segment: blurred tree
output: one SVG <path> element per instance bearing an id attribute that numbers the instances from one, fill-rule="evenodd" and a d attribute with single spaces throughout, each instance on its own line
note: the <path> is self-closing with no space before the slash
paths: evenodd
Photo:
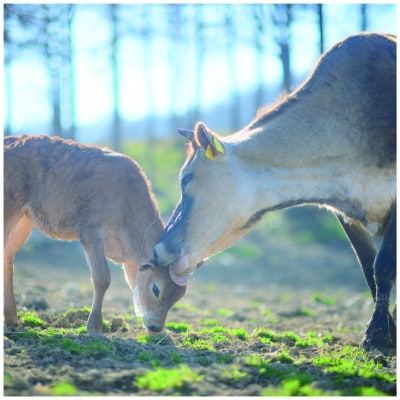
<path id="1" fill-rule="evenodd" d="M 13 134 L 11 126 L 13 111 L 12 107 L 13 91 L 12 73 L 11 72 L 12 62 L 20 57 L 24 50 L 37 44 L 36 38 L 39 33 L 35 22 L 37 16 L 35 6 L 26 4 L 25 5 L 17 4 L 4 4 L 4 78 L 5 100 L 5 114 L 4 129 L 5 135 L 9 135 Z"/>
<path id="2" fill-rule="evenodd" d="M 119 9 L 119 5 L 114 3 L 109 5 L 110 10 L 109 11 L 111 27 L 111 60 L 112 82 L 113 110 L 112 109 L 113 116 L 112 120 L 111 141 L 113 150 L 117 151 L 121 151 L 121 127 L 120 104 L 119 105 L 120 97 L 120 82 L 119 78 L 120 74 L 119 67 L 119 40 L 120 36 L 119 29 L 119 18 L 118 13 Z"/>
<path id="3" fill-rule="evenodd" d="M 51 95 L 52 122 L 51 135 L 63 136 L 61 120 L 61 85 L 60 78 L 62 61 L 61 63 L 60 26 L 59 24 L 61 12 L 59 4 L 44 4 L 40 6 L 42 8 L 40 21 L 43 27 L 41 38 L 41 43 L 44 48 L 44 52 L 46 59 L 46 63 L 50 79 Z"/>
<path id="4" fill-rule="evenodd" d="M 256 54 L 256 61 L 255 65 L 256 69 L 255 73 L 256 77 L 256 91 L 255 100 L 256 108 L 261 107 L 264 102 L 264 92 L 263 71 L 265 67 L 264 65 L 263 58 L 264 50 L 263 35 L 265 31 L 264 25 L 266 20 L 265 13 L 265 5 L 261 4 L 255 4 L 250 7 L 252 7 L 252 11 L 254 22 L 253 24 L 254 28 L 254 39 Z"/>
<path id="5" fill-rule="evenodd" d="M 368 5 L 366 4 L 360 4 L 361 23 L 361 31 L 366 31 L 367 29 L 367 9 Z"/>
<path id="6" fill-rule="evenodd" d="M 62 122 L 63 136 L 76 140 L 76 123 L 75 100 L 75 76 L 74 59 L 73 36 L 72 30 L 73 28 L 73 20 L 75 8 L 75 4 L 61 4 L 60 16 L 61 42 L 61 80 L 62 84 L 61 89 L 61 106 Z"/>
<path id="7" fill-rule="evenodd" d="M 323 4 L 317 4 L 318 23 L 319 41 L 319 51 L 321 55 L 324 52 L 325 48 L 325 41 L 324 26 L 325 24 L 324 19 Z"/>
<path id="8" fill-rule="evenodd" d="M 50 86 L 50 101 L 52 112 L 52 119 L 50 133 L 54 135 L 73 137 L 75 128 L 74 105 L 73 58 L 71 31 L 74 5 L 70 4 L 5 4 L 4 9 L 4 32 L 6 73 L 5 77 L 7 110 L 6 123 L 6 130 L 8 134 L 12 133 L 9 125 L 12 117 L 11 102 L 12 90 L 11 75 L 9 71 L 10 65 L 14 59 L 23 54 L 22 50 L 33 50 L 43 55 L 49 78 Z"/>
<path id="9" fill-rule="evenodd" d="M 275 4 L 272 10 L 272 19 L 274 24 L 276 28 L 276 33 L 275 38 L 278 45 L 280 49 L 280 54 L 279 54 L 281 61 L 283 73 L 283 90 L 290 91 L 292 84 L 290 62 L 290 28 L 292 20 L 291 12 L 292 4 Z"/>
<path id="10" fill-rule="evenodd" d="M 227 65 L 230 82 L 231 92 L 230 90 L 231 104 L 231 130 L 236 131 L 240 126 L 240 100 L 238 82 L 236 62 L 235 58 L 237 41 L 235 22 L 235 14 L 237 10 L 232 4 L 227 4 L 225 7 L 225 26 L 226 36 Z"/>
<path id="11" fill-rule="evenodd" d="M 200 118 L 200 108 L 202 93 L 203 67 L 204 61 L 205 45 L 204 28 L 203 13 L 203 9 L 204 5 L 200 4 L 195 4 L 195 15 L 194 19 L 195 35 L 195 64 L 194 62 L 195 72 L 194 93 L 195 99 L 193 120 L 197 122 Z"/>
<path id="12" fill-rule="evenodd" d="M 142 29 L 141 33 L 142 37 L 142 43 L 144 71 L 144 77 L 146 84 L 146 98 L 147 104 L 150 110 L 154 110 L 155 108 L 154 98 L 155 92 L 153 62 L 153 24 L 154 20 L 153 9 L 154 5 L 142 4 Z M 150 145 L 154 139 L 154 130 L 155 126 L 154 119 L 154 112 L 151 111 L 146 118 L 146 136 Z"/>
<path id="13" fill-rule="evenodd" d="M 143 61 L 144 67 L 144 79 L 146 83 L 146 100 L 150 111 L 146 117 L 145 130 L 146 145 L 148 150 L 146 153 L 147 164 L 149 167 L 148 173 L 154 176 L 156 167 L 154 153 L 155 135 L 155 112 L 151 110 L 156 110 L 154 98 L 156 91 L 154 76 L 154 71 L 153 67 L 154 63 L 153 40 L 155 32 L 154 29 L 154 14 L 155 4 L 143 4 L 141 9 L 142 13 L 142 29 L 141 33 L 142 37 Z"/>
<path id="14" fill-rule="evenodd" d="M 170 46 L 170 55 L 169 59 L 171 63 L 170 71 L 171 83 L 170 100 L 171 98 L 171 116 L 170 118 L 171 132 L 175 132 L 179 124 L 179 118 L 177 109 L 178 107 L 178 100 L 179 96 L 184 96 L 182 81 L 182 75 L 183 65 L 185 61 L 183 55 L 184 50 L 183 47 L 184 29 L 183 22 L 183 8 L 187 6 L 181 4 L 168 4 L 167 15 L 169 16 Z"/>

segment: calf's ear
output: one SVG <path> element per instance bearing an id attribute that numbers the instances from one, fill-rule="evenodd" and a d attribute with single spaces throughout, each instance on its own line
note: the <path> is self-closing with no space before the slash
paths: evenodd
<path id="1" fill-rule="evenodd" d="M 219 153 L 224 153 L 224 149 L 223 145 L 216 135 L 210 131 L 204 123 L 200 122 L 196 125 L 194 133 L 195 139 L 198 145 L 202 147 L 206 150 L 206 158 L 212 159 Z"/>

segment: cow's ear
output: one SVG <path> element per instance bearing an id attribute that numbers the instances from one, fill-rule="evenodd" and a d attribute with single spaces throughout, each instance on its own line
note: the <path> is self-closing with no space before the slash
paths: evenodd
<path id="1" fill-rule="evenodd" d="M 194 132 L 195 131 L 186 129 L 178 128 L 177 133 L 178 131 L 178 134 L 186 138 L 188 141 L 193 142 L 194 142 Z"/>
<path id="2" fill-rule="evenodd" d="M 213 159 L 219 153 L 224 153 L 224 149 L 223 145 L 216 135 L 210 131 L 204 123 L 200 122 L 196 125 L 194 133 L 195 139 L 198 145 L 202 147 L 206 150 L 206 158 Z"/>
<path id="3" fill-rule="evenodd" d="M 195 139 L 198 145 L 206 149 L 208 145 L 212 142 L 212 133 L 210 132 L 205 124 L 201 122 L 199 122 L 195 127 L 194 133 L 195 135 Z"/>

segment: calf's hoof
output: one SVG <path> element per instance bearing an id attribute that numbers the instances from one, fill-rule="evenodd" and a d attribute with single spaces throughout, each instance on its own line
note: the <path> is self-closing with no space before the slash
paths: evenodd
<path id="1" fill-rule="evenodd" d="M 8 326 L 13 326 L 18 325 L 18 319 L 15 315 L 15 317 L 5 317 L 5 319 L 4 324 Z"/>
<path id="2" fill-rule="evenodd" d="M 96 323 L 89 319 L 87 323 L 87 335 L 91 336 L 94 335 L 102 335 L 102 325 L 100 321 L 100 323 Z"/>

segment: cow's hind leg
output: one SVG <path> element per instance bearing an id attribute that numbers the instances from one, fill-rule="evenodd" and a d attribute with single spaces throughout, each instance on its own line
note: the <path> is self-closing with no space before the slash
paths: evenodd
<path id="1" fill-rule="evenodd" d="M 377 349 L 384 352 L 395 347 L 396 343 L 396 325 L 389 311 L 390 292 L 396 276 L 396 205 L 394 205 L 391 214 L 384 236 L 382 244 L 375 261 L 374 268 L 374 273 L 376 284 L 376 299 L 372 316 L 368 324 L 365 336 L 362 343 L 363 347 L 367 349 Z"/>
<path id="2" fill-rule="evenodd" d="M 105 256 L 103 242 L 97 238 L 90 237 L 90 239 L 86 238 L 81 238 L 81 241 L 84 248 L 89 266 L 90 266 L 91 274 L 94 290 L 92 309 L 87 322 L 87 333 L 90 335 L 102 333 L 102 306 L 105 293 L 111 281 L 110 271 Z"/>
<path id="3" fill-rule="evenodd" d="M 26 240 L 34 227 L 34 224 L 28 216 L 22 215 L 16 222 L 14 226 L 5 231 L 4 250 L 4 311 L 5 323 L 9 325 L 13 325 L 17 324 L 17 312 L 13 286 L 14 259 L 18 250 Z"/>
<path id="4" fill-rule="evenodd" d="M 371 236 L 362 226 L 360 222 L 354 221 L 347 222 L 341 215 L 336 215 L 345 232 L 351 244 L 364 275 L 366 281 L 370 289 L 374 302 L 376 298 L 376 286 L 374 276 L 374 263 L 377 252 L 376 244 Z"/>

